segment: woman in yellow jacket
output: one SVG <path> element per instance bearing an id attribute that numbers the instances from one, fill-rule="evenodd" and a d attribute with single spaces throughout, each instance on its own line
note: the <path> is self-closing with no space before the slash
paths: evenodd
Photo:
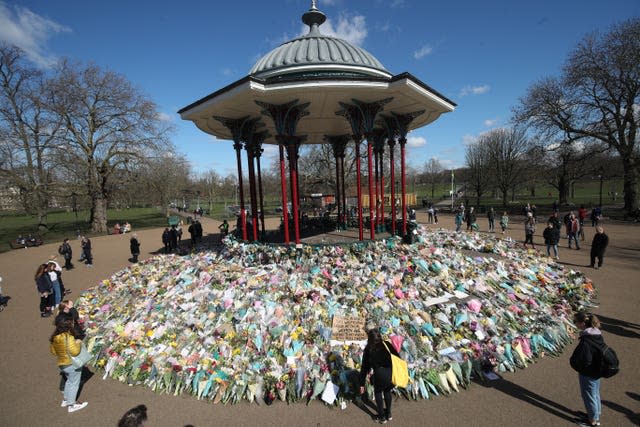
<path id="1" fill-rule="evenodd" d="M 64 389 L 64 399 L 61 404 L 61 407 L 67 407 L 69 413 L 80 410 L 87 406 L 88 402 L 78 402 L 76 399 L 81 379 L 82 367 L 76 369 L 73 365 L 70 356 L 77 356 L 81 350 L 81 340 L 77 339 L 74 333 L 74 328 L 73 319 L 71 317 L 59 320 L 56 324 L 56 328 L 50 339 L 50 352 L 57 357 L 57 363 L 60 370 L 67 378 Z"/>

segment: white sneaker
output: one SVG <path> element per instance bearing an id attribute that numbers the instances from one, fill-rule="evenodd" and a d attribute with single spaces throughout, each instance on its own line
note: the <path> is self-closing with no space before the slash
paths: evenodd
<path id="1" fill-rule="evenodd" d="M 88 402 L 85 402 L 81 403 L 77 402 L 74 404 L 70 404 L 72 405 L 68 406 L 68 412 L 71 413 L 80 410 L 84 408 L 88 405 Z"/>
<path id="2" fill-rule="evenodd" d="M 65 400 L 62 401 L 60 406 L 64 408 L 65 407 L 71 406 L 70 405 L 70 403 Z"/>

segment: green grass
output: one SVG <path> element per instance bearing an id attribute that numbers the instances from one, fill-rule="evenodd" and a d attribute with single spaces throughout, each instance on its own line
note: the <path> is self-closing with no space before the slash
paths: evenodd
<path id="1" fill-rule="evenodd" d="M 29 215 L 7 214 L 0 214 L 0 252 L 11 250 L 9 243 L 19 235 L 40 234 L 45 243 L 61 241 L 66 237 L 74 238 L 77 230 L 90 236 L 95 235 L 90 233 L 88 221 L 89 211 L 78 211 L 77 220 L 74 212 L 58 211 L 49 213 L 47 218 L 48 228 L 45 232 L 38 232 L 37 218 Z M 164 214 L 158 208 L 133 208 L 119 210 L 109 209 L 107 213 L 109 228 L 117 222 L 121 223 L 128 221 L 134 229 L 151 228 L 165 226 L 167 222 Z"/>

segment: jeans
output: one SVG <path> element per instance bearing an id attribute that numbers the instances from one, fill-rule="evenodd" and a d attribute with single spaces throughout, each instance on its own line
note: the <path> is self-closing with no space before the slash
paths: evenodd
<path id="1" fill-rule="evenodd" d="M 571 245 L 572 241 L 575 241 L 576 249 L 580 249 L 580 248 L 576 232 L 570 232 L 568 235 L 568 247 L 571 248 Z"/>
<path id="2" fill-rule="evenodd" d="M 489 232 L 491 232 L 495 231 L 495 229 L 494 220 L 490 219 L 488 220 L 489 226 Z"/>
<path id="3" fill-rule="evenodd" d="M 556 244 L 547 244 L 546 247 L 548 256 L 551 256 L 551 249 L 553 249 L 554 255 L 557 259 L 558 255 L 558 245 Z"/>
<path id="4" fill-rule="evenodd" d="M 599 421 L 601 413 L 600 386 L 600 379 L 596 379 L 580 374 L 579 375 L 579 380 L 581 395 L 586 409 L 589 420 L 594 421 Z"/>
<path id="5" fill-rule="evenodd" d="M 61 301 L 62 296 L 61 293 L 61 289 L 60 284 L 58 280 L 54 280 L 53 283 L 54 301 L 54 305 L 57 306 Z"/>
<path id="6" fill-rule="evenodd" d="M 59 366 L 60 370 L 65 374 L 66 374 L 67 378 L 64 388 L 64 400 L 71 404 L 76 403 L 76 399 L 80 383 L 82 371 L 82 367 L 80 368 L 76 368 L 72 365 L 65 365 L 63 366 Z"/>

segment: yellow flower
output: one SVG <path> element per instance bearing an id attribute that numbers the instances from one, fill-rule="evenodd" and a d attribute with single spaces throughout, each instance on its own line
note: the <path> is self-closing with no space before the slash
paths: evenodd
<path id="1" fill-rule="evenodd" d="M 154 330 L 148 330 L 146 334 L 148 337 L 152 337 L 154 333 Z"/>

